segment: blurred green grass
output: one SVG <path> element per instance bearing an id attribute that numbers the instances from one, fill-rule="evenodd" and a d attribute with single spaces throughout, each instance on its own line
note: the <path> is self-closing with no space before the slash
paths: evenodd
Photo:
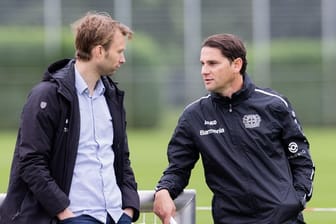
<path id="1" fill-rule="evenodd" d="M 129 129 L 128 134 L 129 144 L 131 152 L 131 161 L 138 184 L 139 190 L 153 190 L 164 169 L 167 165 L 166 148 L 177 121 L 178 117 L 178 113 L 165 115 L 166 118 L 158 129 Z M 336 156 L 335 146 L 336 140 L 336 127 L 305 127 L 305 132 L 310 142 L 312 156 L 316 166 L 316 171 L 314 187 L 314 192 L 312 200 L 308 203 L 307 207 L 316 207 L 325 208 L 336 207 L 336 195 L 334 192 L 336 188 L 335 168 Z M 5 192 L 7 188 L 9 171 L 16 137 L 16 131 L 0 131 L 0 147 L 1 151 L 0 164 L 0 192 Z M 191 179 L 187 188 L 196 190 L 197 194 L 196 199 L 197 206 L 211 206 L 211 193 L 205 184 L 201 161 L 199 161 L 193 171 Z M 304 211 L 306 222 L 310 224 L 331 223 L 336 223 L 336 212 L 318 212 Z M 197 223 L 208 223 L 211 219 L 211 211 L 198 211 L 196 217 Z"/>

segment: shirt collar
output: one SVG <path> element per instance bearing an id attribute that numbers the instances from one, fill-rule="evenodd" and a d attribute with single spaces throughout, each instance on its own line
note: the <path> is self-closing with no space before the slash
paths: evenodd
<path id="1" fill-rule="evenodd" d="M 75 64 L 75 86 L 78 94 L 88 93 L 88 87 L 85 81 L 77 69 Z M 96 84 L 95 89 L 95 94 L 102 95 L 103 95 L 105 91 L 105 87 L 101 79 L 99 79 Z"/>

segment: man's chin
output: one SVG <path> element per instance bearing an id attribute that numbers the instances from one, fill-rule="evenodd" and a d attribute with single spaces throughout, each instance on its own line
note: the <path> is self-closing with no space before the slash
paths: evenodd
<path id="1" fill-rule="evenodd" d="M 215 89 L 210 87 L 210 86 L 205 85 L 205 89 L 210 92 L 211 92 Z"/>
<path id="2" fill-rule="evenodd" d="M 111 72 L 105 75 L 108 76 L 113 76 L 116 72 L 117 71 L 112 71 L 114 72 Z"/>

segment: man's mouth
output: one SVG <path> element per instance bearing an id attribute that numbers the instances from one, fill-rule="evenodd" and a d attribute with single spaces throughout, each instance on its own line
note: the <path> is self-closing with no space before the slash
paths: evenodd
<path id="1" fill-rule="evenodd" d="M 204 79 L 204 81 L 206 84 L 212 82 L 213 80 L 214 79 L 206 78 L 208 79 Z"/>

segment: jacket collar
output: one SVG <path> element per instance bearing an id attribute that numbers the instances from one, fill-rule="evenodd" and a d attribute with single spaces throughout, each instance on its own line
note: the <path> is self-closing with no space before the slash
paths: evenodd
<path id="1" fill-rule="evenodd" d="M 75 60 L 73 59 L 64 59 L 51 64 L 48 68 L 43 77 L 43 81 L 53 81 L 58 83 L 58 92 L 65 96 L 69 101 L 74 94 L 76 94 L 75 81 L 75 66 L 74 68 Z M 124 97 L 124 92 L 118 89 L 115 82 L 113 82 L 111 78 L 107 76 L 102 76 L 102 81 L 106 90 L 105 92 L 105 96 L 110 96 L 115 95 Z"/>
<path id="2" fill-rule="evenodd" d="M 243 79 L 243 87 L 238 91 L 233 94 L 231 98 L 223 96 L 217 93 L 211 93 L 211 96 L 214 101 L 218 103 L 225 104 L 237 104 L 246 99 L 249 98 L 249 97 L 254 90 L 255 89 L 255 85 L 247 74 L 244 74 Z"/>
<path id="3" fill-rule="evenodd" d="M 43 77 L 43 81 L 47 81 L 56 82 L 58 85 L 58 92 L 65 96 L 69 101 L 76 92 L 75 91 L 75 73 L 74 66 L 75 60 L 73 59 L 63 59 L 52 64 L 48 67 L 46 72 L 45 72 Z"/>

